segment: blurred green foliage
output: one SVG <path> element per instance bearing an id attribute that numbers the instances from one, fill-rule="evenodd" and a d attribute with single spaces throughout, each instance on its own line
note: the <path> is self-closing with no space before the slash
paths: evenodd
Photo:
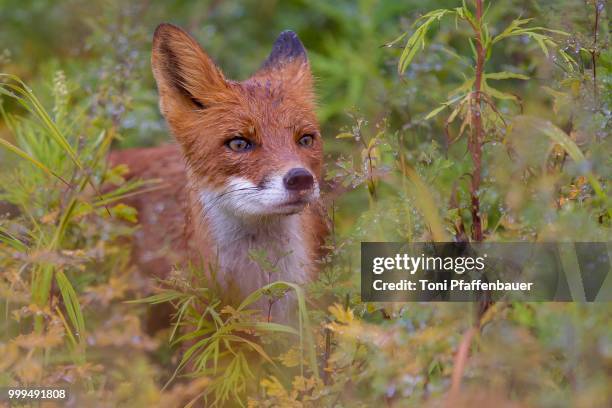
<path id="1" fill-rule="evenodd" d="M 70 385 L 80 396 L 81 406 L 94 406 L 103 399 L 110 406 L 181 406 L 212 387 L 224 390 L 230 406 L 238 399 L 253 406 L 417 406 L 442 404 L 449 393 L 457 348 L 475 322 L 472 304 L 363 304 L 359 300 L 358 253 L 360 241 L 462 239 L 470 227 L 470 174 L 473 164 L 464 138 L 450 144 L 446 133 L 458 134 L 462 121 L 449 123 L 451 107 L 427 117 L 474 73 L 470 26 L 448 17 L 432 24 L 425 38 L 427 44 L 399 74 L 397 67 L 406 42 L 386 46 L 403 33 L 412 36 L 417 18 L 435 9 L 462 7 L 460 1 L 374 0 L 149 1 L 89 0 L 0 0 L 0 71 L 20 76 L 32 89 L 88 171 L 82 172 L 53 141 L 48 130 L 14 98 L 2 97 L 3 109 L 13 120 L 0 120 L 0 136 L 68 181 L 71 188 L 5 149 L 0 149 L 0 209 L 11 214 L 0 218 L 0 356 L 0 385 L 23 384 Z M 317 365 L 303 359 L 304 348 L 294 340 L 250 328 L 274 363 L 270 365 L 256 346 L 243 341 L 232 384 L 241 384 L 236 394 L 228 391 L 220 376 L 204 369 L 161 390 L 181 363 L 180 349 L 168 345 L 169 332 L 152 337 L 142 330 L 145 306 L 123 302 L 149 294 L 151 286 L 129 267 L 129 249 L 123 240 L 132 234 L 133 209 L 111 202 L 134 186 L 124 184 L 122 168 L 109 169 L 93 159 L 110 147 L 148 146 L 171 140 L 157 107 L 157 96 L 149 64 L 151 35 L 159 22 L 171 22 L 188 29 L 230 78 L 246 79 L 265 58 L 280 30 L 296 30 L 307 48 L 315 77 L 326 153 L 327 198 L 334 227 L 321 277 L 307 289 Z M 485 240 L 510 241 L 523 240 L 610 241 L 610 113 L 612 66 L 606 1 L 510 0 L 484 3 L 489 32 L 494 37 L 519 18 L 534 18 L 530 24 L 569 33 L 551 36 L 558 45 L 547 55 L 527 36 L 517 36 L 495 46 L 485 71 L 514 73 L 505 81 L 490 79 L 499 92 L 511 96 L 496 99 L 496 112 L 488 112 L 483 144 L 482 184 L 478 192 Z M 611 400 L 612 338 L 609 304 L 496 304 L 483 315 L 463 375 L 463 389 L 450 406 L 608 406 Z M 233 330 L 254 316 L 217 305 L 209 312 Z M 41 273 L 56 276 L 66 274 L 44 292 L 31 281 Z M 201 299 L 179 283 L 172 299 L 197 304 Z M 95 193 L 106 181 L 119 187 L 108 198 Z M 251 377 L 242 352 L 262 365 Z M 78 306 L 68 307 L 75 292 L 86 326 L 80 334 Z M 52 239 L 61 226 L 62 240 Z M 66 211 L 73 199 L 77 211 Z"/>

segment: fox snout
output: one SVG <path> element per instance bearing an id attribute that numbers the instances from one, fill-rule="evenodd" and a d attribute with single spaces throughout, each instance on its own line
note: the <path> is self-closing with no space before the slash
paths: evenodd
<path id="1" fill-rule="evenodd" d="M 290 191 L 301 192 L 305 190 L 309 190 L 313 188 L 314 182 L 314 177 L 309 171 L 304 168 L 298 167 L 300 168 L 293 168 L 288 171 L 283 178 L 283 183 L 286 189 Z"/>
<path id="2" fill-rule="evenodd" d="M 305 209 L 307 205 L 317 200 L 320 194 L 319 184 L 314 174 L 305 167 L 298 167 L 294 165 L 287 170 L 276 171 L 263 176 L 262 180 L 258 182 L 247 177 L 237 176 L 232 176 L 221 190 L 203 188 L 200 195 L 200 200 L 207 213 L 214 208 L 223 210 L 225 214 L 240 218 L 247 219 L 274 216 L 285 216 L 299 213 Z"/>

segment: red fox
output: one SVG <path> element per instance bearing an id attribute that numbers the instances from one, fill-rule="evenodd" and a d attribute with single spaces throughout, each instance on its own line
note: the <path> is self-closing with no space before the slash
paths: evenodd
<path id="1" fill-rule="evenodd" d="M 152 69 L 158 88 L 160 109 L 178 144 L 154 148 L 132 149 L 113 152 L 110 158 L 112 164 L 128 164 L 131 177 L 163 179 L 163 189 L 137 196 L 129 203 L 138 209 L 141 227 L 136 237 L 135 250 L 136 263 L 147 273 L 164 276 L 172 264 L 189 262 L 201 265 L 217 264 L 216 279 L 223 290 L 245 296 L 275 279 L 304 284 L 314 277 L 327 227 L 320 197 L 322 162 L 322 139 L 316 117 L 313 81 L 305 49 L 295 33 L 287 30 L 279 35 L 268 58 L 253 76 L 242 82 L 228 80 L 193 38 L 180 28 L 162 23 L 153 34 Z M 252 250 L 265 251 L 276 272 L 263 270 L 251 257 Z"/>

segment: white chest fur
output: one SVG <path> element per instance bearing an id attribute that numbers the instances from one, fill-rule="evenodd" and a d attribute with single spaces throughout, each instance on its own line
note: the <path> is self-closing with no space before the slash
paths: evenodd
<path id="1" fill-rule="evenodd" d="M 201 201 L 205 210 L 205 220 L 218 256 L 218 265 L 217 278 L 222 286 L 232 285 L 238 288 L 243 297 L 269 283 L 280 280 L 297 283 L 307 282 L 308 272 L 312 265 L 308 258 L 300 214 L 255 218 L 246 220 L 231 213 L 221 206 L 210 206 L 210 196 L 202 193 Z"/>

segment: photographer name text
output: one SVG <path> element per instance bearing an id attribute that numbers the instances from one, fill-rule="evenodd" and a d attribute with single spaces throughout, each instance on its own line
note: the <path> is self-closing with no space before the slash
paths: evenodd
<path id="1" fill-rule="evenodd" d="M 534 283 L 526 282 L 504 282 L 499 280 L 491 281 L 476 279 L 471 280 L 461 279 L 415 279 L 416 272 L 452 272 L 460 276 L 470 272 L 483 273 L 486 266 L 487 253 L 480 256 L 446 257 L 421 255 L 413 256 L 406 254 L 397 254 L 392 257 L 374 257 L 372 263 L 372 274 L 381 275 L 387 272 L 402 272 L 412 279 L 402 279 L 390 282 L 383 279 L 374 279 L 371 285 L 375 291 L 479 291 L 530 291 Z"/>

